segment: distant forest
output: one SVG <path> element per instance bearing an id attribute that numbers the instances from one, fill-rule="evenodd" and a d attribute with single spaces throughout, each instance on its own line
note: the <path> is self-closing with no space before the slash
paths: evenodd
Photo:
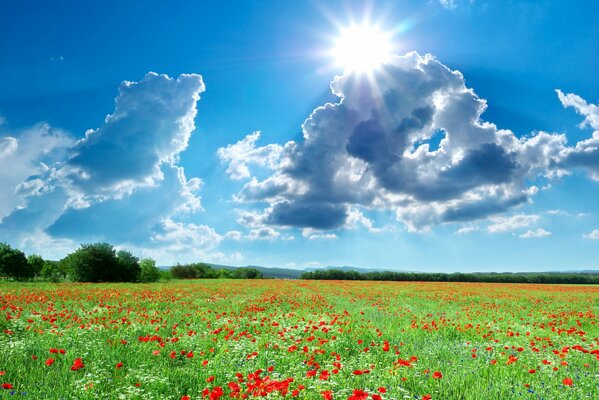
<path id="1" fill-rule="evenodd" d="M 262 273 L 254 268 L 216 269 L 207 263 L 178 264 L 172 267 L 167 271 L 160 270 L 153 259 L 147 258 L 141 260 L 126 250 L 116 250 L 112 245 L 105 243 L 85 244 L 59 261 L 45 260 L 40 256 L 35 254 L 26 256 L 24 252 L 5 243 L 0 243 L 0 278 L 22 281 L 41 280 L 56 282 L 155 282 L 172 278 L 179 279 L 258 279 L 263 278 Z"/>
<path id="2" fill-rule="evenodd" d="M 59 261 L 46 260 L 37 254 L 26 256 L 24 252 L 5 243 L 0 243 L 0 278 L 22 281 L 41 280 L 56 282 L 153 282 L 176 279 L 273 279 L 342 280 L 460 282 L 534 283 L 545 284 L 599 284 L 599 272 L 562 273 L 558 272 L 544 273 L 439 273 L 376 271 L 361 272 L 345 267 L 341 269 L 329 268 L 303 272 L 297 270 L 280 268 L 266 268 L 258 266 L 234 267 L 199 262 L 173 266 L 166 270 L 158 268 L 155 261 L 149 258 L 141 259 L 124 250 L 118 250 L 108 243 L 85 244 Z"/>
<path id="3" fill-rule="evenodd" d="M 599 284 L 599 273 L 429 273 L 384 271 L 380 272 L 375 271 L 362 273 L 354 270 L 322 269 L 303 273 L 300 279 L 315 280 L 345 280 L 392 281 L 418 281 L 441 282 L 475 282 L 520 283 L 559 284 Z"/>

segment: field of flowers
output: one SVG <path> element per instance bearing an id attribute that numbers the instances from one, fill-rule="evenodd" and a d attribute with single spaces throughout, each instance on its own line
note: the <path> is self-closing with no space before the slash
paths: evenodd
<path id="1" fill-rule="evenodd" d="M 309 399 L 599 399 L 599 287 L 501 284 L 301 281 L 267 280 L 200 280 L 147 284 L 30 284 L 0 283 L 0 398 L 67 399 L 214 399 L 267 397 Z"/>

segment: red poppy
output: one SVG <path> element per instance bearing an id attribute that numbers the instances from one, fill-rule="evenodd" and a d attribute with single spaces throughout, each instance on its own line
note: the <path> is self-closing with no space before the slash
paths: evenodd
<path id="1" fill-rule="evenodd" d="M 55 360 L 52 358 L 48 358 L 45 362 L 45 363 L 47 366 L 51 366 L 54 362 Z"/>
<path id="2" fill-rule="evenodd" d="M 441 379 L 443 376 L 441 372 L 437 371 L 435 371 L 432 376 L 435 379 Z"/>
<path id="3" fill-rule="evenodd" d="M 2 386 L 3 389 L 13 389 L 13 385 L 9 383 L 3 383 Z"/>
<path id="4" fill-rule="evenodd" d="M 78 359 L 74 360 L 72 367 L 71 365 L 71 370 L 76 371 L 85 367 L 82 361 L 82 358 L 76 358 Z"/>
<path id="5" fill-rule="evenodd" d="M 563 380 L 563 384 L 567 386 L 572 386 L 573 384 L 573 380 L 570 378 L 568 377 Z"/>

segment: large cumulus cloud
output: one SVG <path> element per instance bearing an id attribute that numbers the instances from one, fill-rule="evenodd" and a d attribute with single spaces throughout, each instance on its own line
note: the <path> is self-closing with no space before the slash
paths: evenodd
<path id="1" fill-rule="evenodd" d="M 467 86 L 461 72 L 450 69 L 432 56 L 412 52 L 392 60 L 371 74 L 347 73 L 334 79 L 330 88 L 341 100 L 315 109 L 303 125 L 303 142 L 290 142 L 277 149 L 277 162 L 271 175 L 262 180 L 252 177 L 237 195 L 236 201 L 267 203 L 259 217 L 262 224 L 321 229 L 335 229 L 345 225 L 352 207 L 390 210 L 411 230 L 423 230 L 439 223 L 480 219 L 504 212 L 529 201 L 537 191 L 534 181 L 540 177 L 550 178 L 567 174 L 570 167 L 576 165 L 595 168 L 593 163 L 584 157 L 597 161 L 596 155 L 588 150 L 589 144 L 579 143 L 577 149 L 567 148 L 565 135 L 538 132 L 530 136 L 517 137 L 512 131 L 501 129 L 481 117 L 488 105 Z M 268 154 L 268 147 L 256 147 L 253 137 L 241 142 L 254 146 L 245 151 L 254 154 Z M 230 157 L 222 159 L 234 165 L 240 161 Z M 438 146 L 433 144 L 439 136 L 443 137 Z"/>
<path id="2" fill-rule="evenodd" d="M 201 76 L 196 74 L 183 74 L 176 79 L 154 73 L 148 73 L 140 82 L 124 81 L 119 88 L 119 94 L 116 98 L 114 112 L 106 117 L 104 125 L 95 130 L 89 130 L 86 134 L 71 150 L 70 156 L 64 165 L 63 173 L 76 189 L 89 196 L 101 195 L 112 197 L 130 192 L 137 187 L 150 185 L 161 178 L 160 165 L 176 163 L 178 155 L 187 147 L 190 136 L 195 128 L 194 121 L 197 112 L 196 103 L 204 87 Z"/>
<path id="3" fill-rule="evenodd" d="M 37 193 L 43 189 L 43 182 L 38 178 L 48 170 L 48 164 L 51 164 L 64 157 L 67 148 L 71 147 L 74 141 L 66 132 L 52 128 L 46 124 L 41 124 L 18 132 L 2 132 L 2 126 L 0 130 L 3 135 L 0 139 L 0 222 L 16 208 L 20 208 L 26 205 L 26 197 Z"/>
<path id="4" fill-rule="evenodd" d="M 179 154 L 186 149 L 191 135 L 195 128 L 194 122 L 200 93 L 205 90 L 201 75 L 183 73 L 177 79 L 149 72 L 140 82 L 122 82 L 115 103 L 115 108 L 100 127 L 86 132 L 84 137 L 75 142 L 69 135 L 43 124 L 25 132 L 18 137 L 7 136 L 0 139 L 0 166 L 16 163 L 17 168 L 0 168 L 1 179 L 2 188 L 10 188 L 11 202 L 1 199 L 3 219 L 0 225 L 0 236 L 18 245 L 31 246 L 32 238 L 42 238 L 45 243 L 56 243 L 68 248 L 69 240 L 84 241 L 100 240 L 141 247 L 151 245 L 172 250 L 180 247 L 180 240 L 168 233 L 182 227 L 176 219 L 182 215 L 201 209 L 199 190 L 203 182 L 198 178 L 186 178 L 184 169 L 178 165 Z M 198 251 L 213 249 L 222 239 L 217 233 L 207 235 L 208 241 L 200 238 L 201 232 L 191 238 Z M 209 227 L 202 227 L 201 231 L 214 233 Z"/>
<path id="5" fill-rule="evenodd" d="M 565 168 L 579 167 L 587 170 L 592 180 L 599 181 L 599 107 L 594 104 L 590 104 L 576 94 L 564 94 L 561 90 L 557 90 L 558 97 L 564 107 L 572 107 L 581 115 L 585 117 L 581 125 L 582 128 L 589 127 L 593 129 L 592 138 L 578 142 L 574 148 L 570 148 L 564 149 L 562 156 L 562 162 Z"/>

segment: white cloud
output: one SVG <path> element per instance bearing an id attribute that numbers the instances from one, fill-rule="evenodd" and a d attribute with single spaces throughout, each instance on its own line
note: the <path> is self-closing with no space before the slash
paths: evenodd
<path id="1" fill-rule="evenodd" d="M 120 86 L 114 110 L 97 129 L 87 131 L 84 137 L 76 142 L 67 134 L 43 124 L 0 138 L 0 239 L 36 252 L 45 247 L 54 249 L 52 257 L 59 258 L 75 248 L 74 242 L 106 241 L 131 250 L 142 256 L 153 256 L 160 262 L 210 260 L 239 260 L 242 256 L 238 251 L 228 256 L 215 250 L 225 237 L 206 225 L 180 222 L 180 218 L 202 209 L 198 193 L 202 186 L 200 178 L 187 178 L 183 169 L 178 165 L 180 153 L 186 149 L 190 136 L 195 128 L 196 104 L 205 85 L 199 75 L 181 75 L 175 79 L 149 72 L 140 82 L 123 82 Z"/>
<path id="2" fill-rule="evenodd" d="M 473 226 L 463 226 L 454 233 L 461 234 L 465 234 L 480 230 L 478 229 L 480 228 Z"/>
<path id="3" fill-rule="evenodd" d="M 545 211 L 545 214 L 550 215 L 555 215 L 566 216 L 571 214 L 566 211 L 557 209 L 553 209 Z"/>
<path id="4" fill-rule="evenodd" d="M 253 164 L 273 168 L 277 166 L 282 155 L 283 149 L 280 145 L 272 144 L 262 147 L 256 147 L 256 143 L 260 137 L 260 132 L 255 132 L 234 144 L 218 149 L 217 154 L 222 162 L 229 162 L 226 172 L 231 178 L 237 180 L 250 177 L 249 165 Z"/>
<path id="5" fill-rule="evenodd" d="M 309 261 L 311 262 L 306 262 L 304 265 L 305 268 L 317 268 L 322 266 L 322 264 L 320 262 L 316 261 Z"/>
<path id="6" fill-rule="evenodd" d="M 47 170 L 47 163 L 51 163 L 64 156 L 66 149 L 73 144 L 73 140 L 66 132 L 52 128 L 46 124 L 40 124 L 31 128 L 15 133 L 11 136 L 0 137 L 0 221 L 17 208 L 21 208 L 27 205 L 26 199 L 28 195 L 36 195 L 42 192 L 46 185 L 36 177 L 44 174 Z"/>
<path id="7" fill-rule="evenodd" d="M 517 229 L 527 227 L 538 222 L 540 216 L 532 214 L 520 214 L 507 217 L 494 217 L 490 218 L 491 224 L 487 227 L 487 231 L 491 233 L 511 232 Z"/>
<path id="8" fill-rule="evenodd" d="M 152 236 L 151 240 L 158 243 L 168 243 L 172 246 L 177 246 L 182 249 L 187 248 L 197 248 L 210 249 L 215 247 L 223 240 L 222 236 L 216 233 L 214 229 L 205 225 L 198 225 L 191 223 L 175 222 L 171 219 L 167 218 L 162 221 L 162 225 L 158 233 Z"/>
<path id="9" fill-rule="evenodd" d="M 235 231 L 228 231 L 224 236 L 225 239 L 233 240 L 237 241 L 241 240 L 243 236 L 242 232 L 233 230 Z"/>
<path id="10" fill-rule="evenodd" d="M 238 161 L 231 164 L 229 173 L 236 179 L 243 177 L 250 179 L 235 197 L 235 201 L 264 203 L 268 206 L 260 214 L 261 224 L 327 230 L 343 227 L 354 228 L 358 223 L 368 228 L 370 222 L 356 214 L 362 209 L 388 210 L 395 213 L 397 220 L 405 224 L 409 231 L 425 231 L 440 223 L 477 220 L 502 213 L 527 202 L 539 191 L 537 187 L 523 184 L 542 176 L 548 178 L 563 176 L 569 172 L 559 163 L 566 141 L 566 136 L 541 132 L 529 137 L 517 138 L 511 131 L 499 129 L 493 124 L 481 119 L 487 103 L 467 87 L 461 73 L 450 69 L 430 55 L 422 56 L 414 52 L 400 57 L 395 57 L 367 79 L 358 74 L 347 73 L 336 77 L 331 85 L 333 93 L 340 98 L 339 102 L 316 108 L 302 126 L 304 140 L 277 147 L 275 163 L 260 162 L 273 172 L 263 180 L 252 175 L 242 157 L 226 156 L 222 153 L 241 154 L 245 153 L 270 154 L 267 147 L 256 147 L 257 135 L 253 134 L 234 145 L 221 149 L 221 159 Z M 432 148 L 431 138 L 442 137 L 438 148 Z"/>
<path id="11" fill-rule="evenodd" d="M 336 234 L 327 233 L 309 228 L 304 228 L 302 231 L 302 236 L 310 240 L 314 240 L 323 239 L 327 240 L 336 239 L 338 238 Z"/>
<path id="12" fill-rule="evenodd" d="M 591 233 L 583 234 L 583 237 L 589 239 L 599 240 L 599 229 L 595 229 L 590 232 Z"/>
<path id="13" fill-rule="evenodd" d="M 259 228 L 250 230 L 247 236 L 248 240 L 272 240 L 277 238 L 280 236 L 280 232 L 277 231 L 272 228 L 268 227 L 263 227 Z"/>
<path id="14" fill-rule="evenodd" d="M 588 103 L 578 95 L 572 94 L 565 94 L 559 89 L 556 91 L 561 102 L 564 107 L 571 107 L 575 109 L 577 113 L 585 117 L 580 126 L 582 128 L 589 126 L 594 130 L 591 138 L 578 142 L 574 148 L 569 147 L 562 149 L 559 162 L 565 168 L 582 168 L 588 171 L 590 178 L 599 182 L 599 108 L 597 105 Z"/>
<path id="15" fill-rule="evenodd" d="M 344 228 L 354 230 L 361 226 L 367 229 L 371 233 L 381 233 L 386 232 L 393 229 L 389 225 L 381 228 L 375 227 L 373 221 L 365 216 L 364 216 L 362 212 L 356 208 L 349 208 L 347 217 Z"/>
<path id="16" fill-rule="evenodd" d="M 439 0 L 440 4 L 444 7 L 449 9 L 457 7 L 456 6 L 455 0 Z"/>
<path id="17" fill-rule="evenodd" d="M 561 90 L 557 89 L 556 92 L 560 101 L 564 107 L 571 107 L 575 109 L 577 113 L 585 117 L 584 121 L 581 123 L 581 127 L 589 126 L 595 130 L 599 130 L 599 107 L 596 105 L 588 103 L 578 95 L 570 93 L 565 95 Z"/>
<path id="18" fill-rule="evenodd" d="M 61 238 L 54 238 L 42 231 L 37 231 L 31 232 L 21 238 L 15 245 L 27 254 L 36 254 L 41 255 L 44 259 L 55 260 L 59 260 L 69 253 L 75 250 L 81 244 L 73 240 Z"/>
<path id="19" fill-rule="evenodd" d="M 535 230 L 529 230 L 525 233 L 518 236 L 524 238 L 537 238 L 550 236 L 552 233 L 542 228 L 539 228 Z"/>
<path id="20" fill-rule="evenodd" d="M 175 165 L 181 152 L 186 149 L 191 134 L 195 128 L 194 119 L 197 113 L 196 103 L 199 99 L 199 94 L 205 90 L 201 75 L 183 74 L 176 79 L 154 73 L 148 73 L 140 82 L 125 81 L 120 85 L 114 112 L 106 117 L 104 124 L 97 129 L 87 131 L 84 137 L 70 151 L 71 155 L 65 163 L 59 167 L 61 177 L 72 185 L 72 189 L 94 199 L 117 198 L 130 193 L 138 187 L 152 186 L 161 180 L 161 165 Z"/>

